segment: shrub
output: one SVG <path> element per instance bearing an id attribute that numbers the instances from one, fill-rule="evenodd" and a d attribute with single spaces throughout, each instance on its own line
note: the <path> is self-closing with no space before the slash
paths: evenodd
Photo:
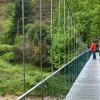
<path id="1" fill-rule="evenodd" d="M 9 52 L 5 54 L 0 57 L 5 60 L 10 62 L 14 60 L 15 58 L 15 54 L 13 52 Z"/>
<path id="2" fill-rule="evenodd" d="M 14 16 L 15 6 L 15 4 L 13 3 L 7 3 L 5 6 L 4 11 L 5 9 L 4 13 L 5 11 L 5 16 L 8 17 Z"/>
<path id="3" fill-rule="evenodd" d="M 0 54 L 5 54 L 3 53 L 11 52 L 13 50 L 13 46 L 7 44 L 3 44 L 1 45 L 0 46 Z"/>
<path id="4" fill-rule="evenodd" d="M 25 59 L 26 63 L 30 63 L 34 65 L 38 65 L 39 67 L 40 63 L 40 28 L 38 24 L 33 25 L 33 26 L 30 24 L 28 24 L 25 28 L 25 30 L 27 30 L 25 37 Z M 48 36 L 48 27 L 44 25 L 42 27 L 42 47 L 43 61 L 43 65 L 45 66 L 49 66 L 47 65 L 51 63 L 49 63 L 49 59 L 48 55 L 49 57 L 49 51 L 48 53 L 49 49 L 50 41 L 50 36 Z M 17 36 L 15 40 L 15 45 L 14 52 L 16 56 L 16 60 L 18 61 L 22 61 L 23 53 L 23 40 L 22 42 L 23 36 L 21 35 L 19 36 Z"/>
<path id="5" fill-rule="evenodd" d="M 23 36 L 21 34 L 20 36 L 16 36 L 15 40 L 15 44 L 18 45 L 22 44 L 23 40 Z"/>

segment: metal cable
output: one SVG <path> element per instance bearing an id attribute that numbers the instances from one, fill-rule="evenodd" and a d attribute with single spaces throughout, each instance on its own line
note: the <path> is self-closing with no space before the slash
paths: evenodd
<path id="1" fill-rule="evenodd" d="M 53 73 L 54 70 L 53 68 L 52 57 L 53 59 L 52 55 L 53 51 L 52 53 L 53 40 L 53 1 L 51 0 L 51 34 L 50 32 L 51 36 L 51 70 Z"/>
<path id="2" fill-rule="evenodd" d="M 63 3 L 64 7 L 64 65 L 67 61 L 66 60 L 66 55 L 67 57 L 66 52 L 67 52 L 66 49 L 66 44 L 67 46 L 66 41 L 66 14 L 67 16 L 66 11 L 67 13 L 66 9 L 67 11 L 66 6 L 66 0 L 64 0 L 64 5 Z M 66 68 L 64 68 L 64 83 L 65 83 L 69 82 L 68 81 L 66 77 Z M 64 92 L 65 94 L 63 94 L 65 99 L 65 96 L 66 92 L 67 88 L 66 88 L 64 89 L 65 91 Z M 67 87 L 67 83 L 66 85 L 66 87 Z M 63 85 L 62 86 L 63 88 Z"/>
<path id="3" fill-rule="evenodd" d="M 65 34 L 66 30 L 66 24 L 65 19 L 66 15 L 65 17 L 66 13 L 66 3 L 65 2 L 67 1 L 64 0 L 64 65 L 66 62 L 66 53 L 65 55 L 66 51 L 66 32 Z"/>
<path id="4" fill-rule="evenodd" d="M 50 31 L 51 39 L 51 54 L 50 52 L 51 60 L 51 72 L 53 73 L 54 72 L 53 65 L 53 54 L 52 56 L 53 52 L 52 53 L 53 49 L 52 51 L 53 41 L 53 0 L 51 0 L 51 33 Z M 52 100 L 54 99 L 53 96 L 53 87 L 51 87 L 52 89 L 51 90 L 51 94 Z M 54 78 L 52 76 L 51 80 L 54 81 Z"/>
<path id="5" fill-rule="evenodd" d="M 40 61 L 41 73 L 41 80 L 43 80 L 42 69 L 43 71 L 43 61 L 42 63 L 43 58 L 42 51 L 43 53 L 42 46 L 42 0 L 40 0 L 40 44 L 39 42 L 40 46 Z M 41 86 L 41 100 L 43 100 L 43 83 Z"/>
<path id="6" fill-rule="evenodd" d="M 61 15 L 60 8 L 61 4 L 60 0 L 59 1 L 59 17 L 58 15 L 59 19 L 59 23 L 58 21 L 59 26 L 58 37 L 58 45 L 59 47 L 58 46 L 59 52 L 59 67 L 60 65 L 60 19 L 61 21 L 60 17 Z"/>
<path id="7" fill-rule="evenodd" d="M 69 7 L 68 9 L 68 35 L 69 37 L 70 31 L 70 18 Z M 69 53 L 70 47 L 69 48 L 70 42 L 69 43 L 70 39 L 68 37 L 68 61 L 69 63 L 70 59 L 69 57 L 70 57 Z M 70 78 L 70 67 L 68 67 L 68 71 L 69 75 L 68 73 L 69 77 L 68 75 L 69 84 L 69 88 L 70 90 L 70 85 L 71 81 Z"/>
<path id="8" fill-rule="evenodd" d="M 76 37 L 75 33 L 76 35 L 75 25 L 74 23 L 74 59 L 76 56 L 76 41 L 75 43 L 76 39 Z M 76 59 L 74 62 L 74 81 L 76 78 Z"/>
<path id="9" fill-rule="evenodd" d="M 59 26 L 58 37 L 58 44 L 59 48 L 58 46 L 59 52 L 59 67 L 61 63 L 60 58 L 60 33 L 61 35 L 60 31 L 61 33 L 60 28 L 60 26 L 61 22 L 60 24 L 61 17 L 60 19 L 61 15 L 61 0 L 59 0 L 59 17 L 58 15 L 59 19 L 59 23 L 58 21 Z M 59 82 L 60 85 L 59 90 L 59 94 L 61 94 L 61 79 L 60 79 L 59 80 L 60 84 Z M 61 95 L 59 95 L 59 99 L 61 100 Z M 59 73 L 59 78 L 60 78 L 60 72 Z"/>
<path id="10" fill-rule="evenodd" d="M 73 26 L 72 17 L 70 14 L 70 34 L 71 38 L 70 43 L 70 59 L 72 59 L 73 55 L 73 49 L 72 51 L 73 46 L 72 48 L 73 43 L 72 45 L 73 42 L 72 41 L 73 29 L 72 31 Z M 71 84 L 72 86 L 73 78 L 73 68 L 71 68 Z"/>
<path id="11" fill-rule="evenodd" d="M 25 84 L 26 84 L 25 80 L 26 76 L 25 75 L 26 70 L 25 67 L 25 31 L 24 26 L 25 28 L 24 19 L 24 0 L 22 0 L 22 26 L 23 38 L 23 91 L 25 94 Z"/>

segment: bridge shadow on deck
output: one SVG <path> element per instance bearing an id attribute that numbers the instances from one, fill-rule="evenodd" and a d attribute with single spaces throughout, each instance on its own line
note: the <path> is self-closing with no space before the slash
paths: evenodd
<path id="1" fill-rule="evenodd" d="M 76 80 L 67 96 L 66 95 L 66 99 L 64 100 L 100 100 L 100 60 L 98 52 L 96 55 L 97 55 L 97 59 L 95 60 L 92 59 L 92 55 L 89 60 L 90 61 L 88 61 L 83 69 Z"/>

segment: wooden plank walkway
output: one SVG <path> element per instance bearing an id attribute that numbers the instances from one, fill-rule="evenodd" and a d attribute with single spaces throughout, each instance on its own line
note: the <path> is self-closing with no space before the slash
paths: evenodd
<path id="1" fill-rule="evenodd" d="M 92 57 L 90 58 L 88 62 L 87 62 L 85 66 L 79 75 L 77 79 L 73 85 L 70 91 L 66 97 L 66 99 L 64 100 L 100 100 L 100 62 L 99 55 L 97 52 L 96 56 L 97 54 L 97 59 L 95 60 L 92 59 Z"/>

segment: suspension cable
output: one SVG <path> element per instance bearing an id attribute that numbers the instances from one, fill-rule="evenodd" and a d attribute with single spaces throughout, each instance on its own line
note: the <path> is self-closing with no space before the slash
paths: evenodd
<path id="1" fill-rule="evenodd" d="M 25 94 L 25 83 L 26 85 L 25 78 L 26 78 L 25 73 L 26 69 L 25 68 L 25 33 L 24 26 L 25 28 L 24 19 L 24 0 L 22 0 L 22 27 L 23 39 L 23 91 Z"/>
<path id="2" fill-rule="evenodd" d="M 75 24 L 73 22 L 74 28 L 74 33 L 73 31 L 74 35 L 74 39 L 73 37 L 74 41 L 74 44 L 73 42 L 74 48 L 74 59 L 76 56 L 76 51 L 75 53 L 76 49 L 76 44 L 75 39 L 76 41 L 76 37 L 75 33 L 76 35 Z M 74 81 L 76 77 L 76 59 L 74 62 Z"/>
<path id="3" fill-rule="evenodd" d="M 66 5 L 65 0 L 64 1 L 64 65 L 66 61 L 66 53 L 65 55 L 66 51 L 66 42 L 65 44 L 66 40 L 66 22 L 65 21 L 66 17 L 65 19 L 66 15 L 65 17 L 66 13 Z"/>
<path id="4" fill-rule="evenodd" d="M 61 4 L 60 0 L 59 1 L 59 23 L 58 21 L 59 26 L 58 37 L 58 44 L 59 48 L 58 46 L 59 52 L 59 67 L 60 65 L 60 19 L 61 21 L 60 17 L 61 15 L 60 8 Z"/>
<path id="5" fill-rule="evenodd" d="M 43 63 L 42 60 L 42 0 L 40 0 L 40 62 L 41 72 L 42 72 L 43 65 L 41 64 Z M 43 78 L 42 73 L 41 74 L 41 80 Z"/>
<path id="6" fill-rule="evenodd" d="M 52 53 L 54 52 L 52 52 L 53 40 L 53 1 L 51 0 L 51 70 L 53 73 L 53 65 L 52 60 L 53 62 L 52 57 L 53 59 Z"/>
<path id="7" fill-rule="evenodd" d="M 67 11 L 68 15 L 67 13 L 68 17 L 67 19 L 68 21 L 68 27 L 67 25 L 68 29 L 68 35 L 69 37 L 70 31 L 70 18 L 69 7 L 68 9 L 68 13 Z M 70 68 L 68 66 L 68 76 L 69 74 L 68 79 L 68 81 L 69 85 L 68 83 L 70 89 L 70 82 L 71 84 L 70 77 Z M 70 39 L 68 38 L 68 63 L 70 61 L 69 57 L 69 53 L 70 47 L 69 48 L 70 42 L 69 43 Z"/>
<path id="8" fill-rule="evenodd" d="M 43 80 L 42 69 L 43 71 L 43 64 L 42 59 L 43 61 L 43 54 L 42 56 L 43 51 L 42 46 L 42 0 L 40 0 L 40 44 L 39 42 L 40 46 L 40 61 L 41 73 L 41 80 Z M 41 85 L 41 100 L 43 100 L 43 85 Z"/>
<path id="9" fill-rule="evenodd" d="M 53 1 L 51 0 L 51 33 L 50 31 L 51 39 L 51 49 L 50 47 L 51 51 L 50 53 L 51 59 L 51 71 L 53 74 L 54 69 L 53 68 L 53 54 L 52 56 L 53 52 L 52 48 L 53 46 Z M 51 96 L 52 100 L 54 99 L 53 96 L 53 87 L 51 87 Z M 54 81 L 54 78 L 52 76 L 51 80 Z"/>
<path id="10" fill-rule="evenodd" d="M 61 32 L 60 34 L 61 30 L 60 25 L 61 27 L 60 23 L 61 25 L 61 20 L 60 22 L 61 18 L 61 0 L 59 0 L 59 17 L 58 15 L 59 19 L 59 23 L 58 21 L 59 26 L 58 37 L 58 44 L 59 48 L 58 46 L 59 51 L 58 49 L 59 53 L 58 51 L 59 55 L 59 67 L 61 63 L 60 58 L 60 36 Z M 60 85 L 59 88 L 59 94 L 61 94 L 61 79 L 59 79 L 60 84 L 59 82 Z M 60 76 L 60 71 L 58 76 L 59 78 Z M 61 99 L 61 95 L 59 95 L 60 100 Z"/>

